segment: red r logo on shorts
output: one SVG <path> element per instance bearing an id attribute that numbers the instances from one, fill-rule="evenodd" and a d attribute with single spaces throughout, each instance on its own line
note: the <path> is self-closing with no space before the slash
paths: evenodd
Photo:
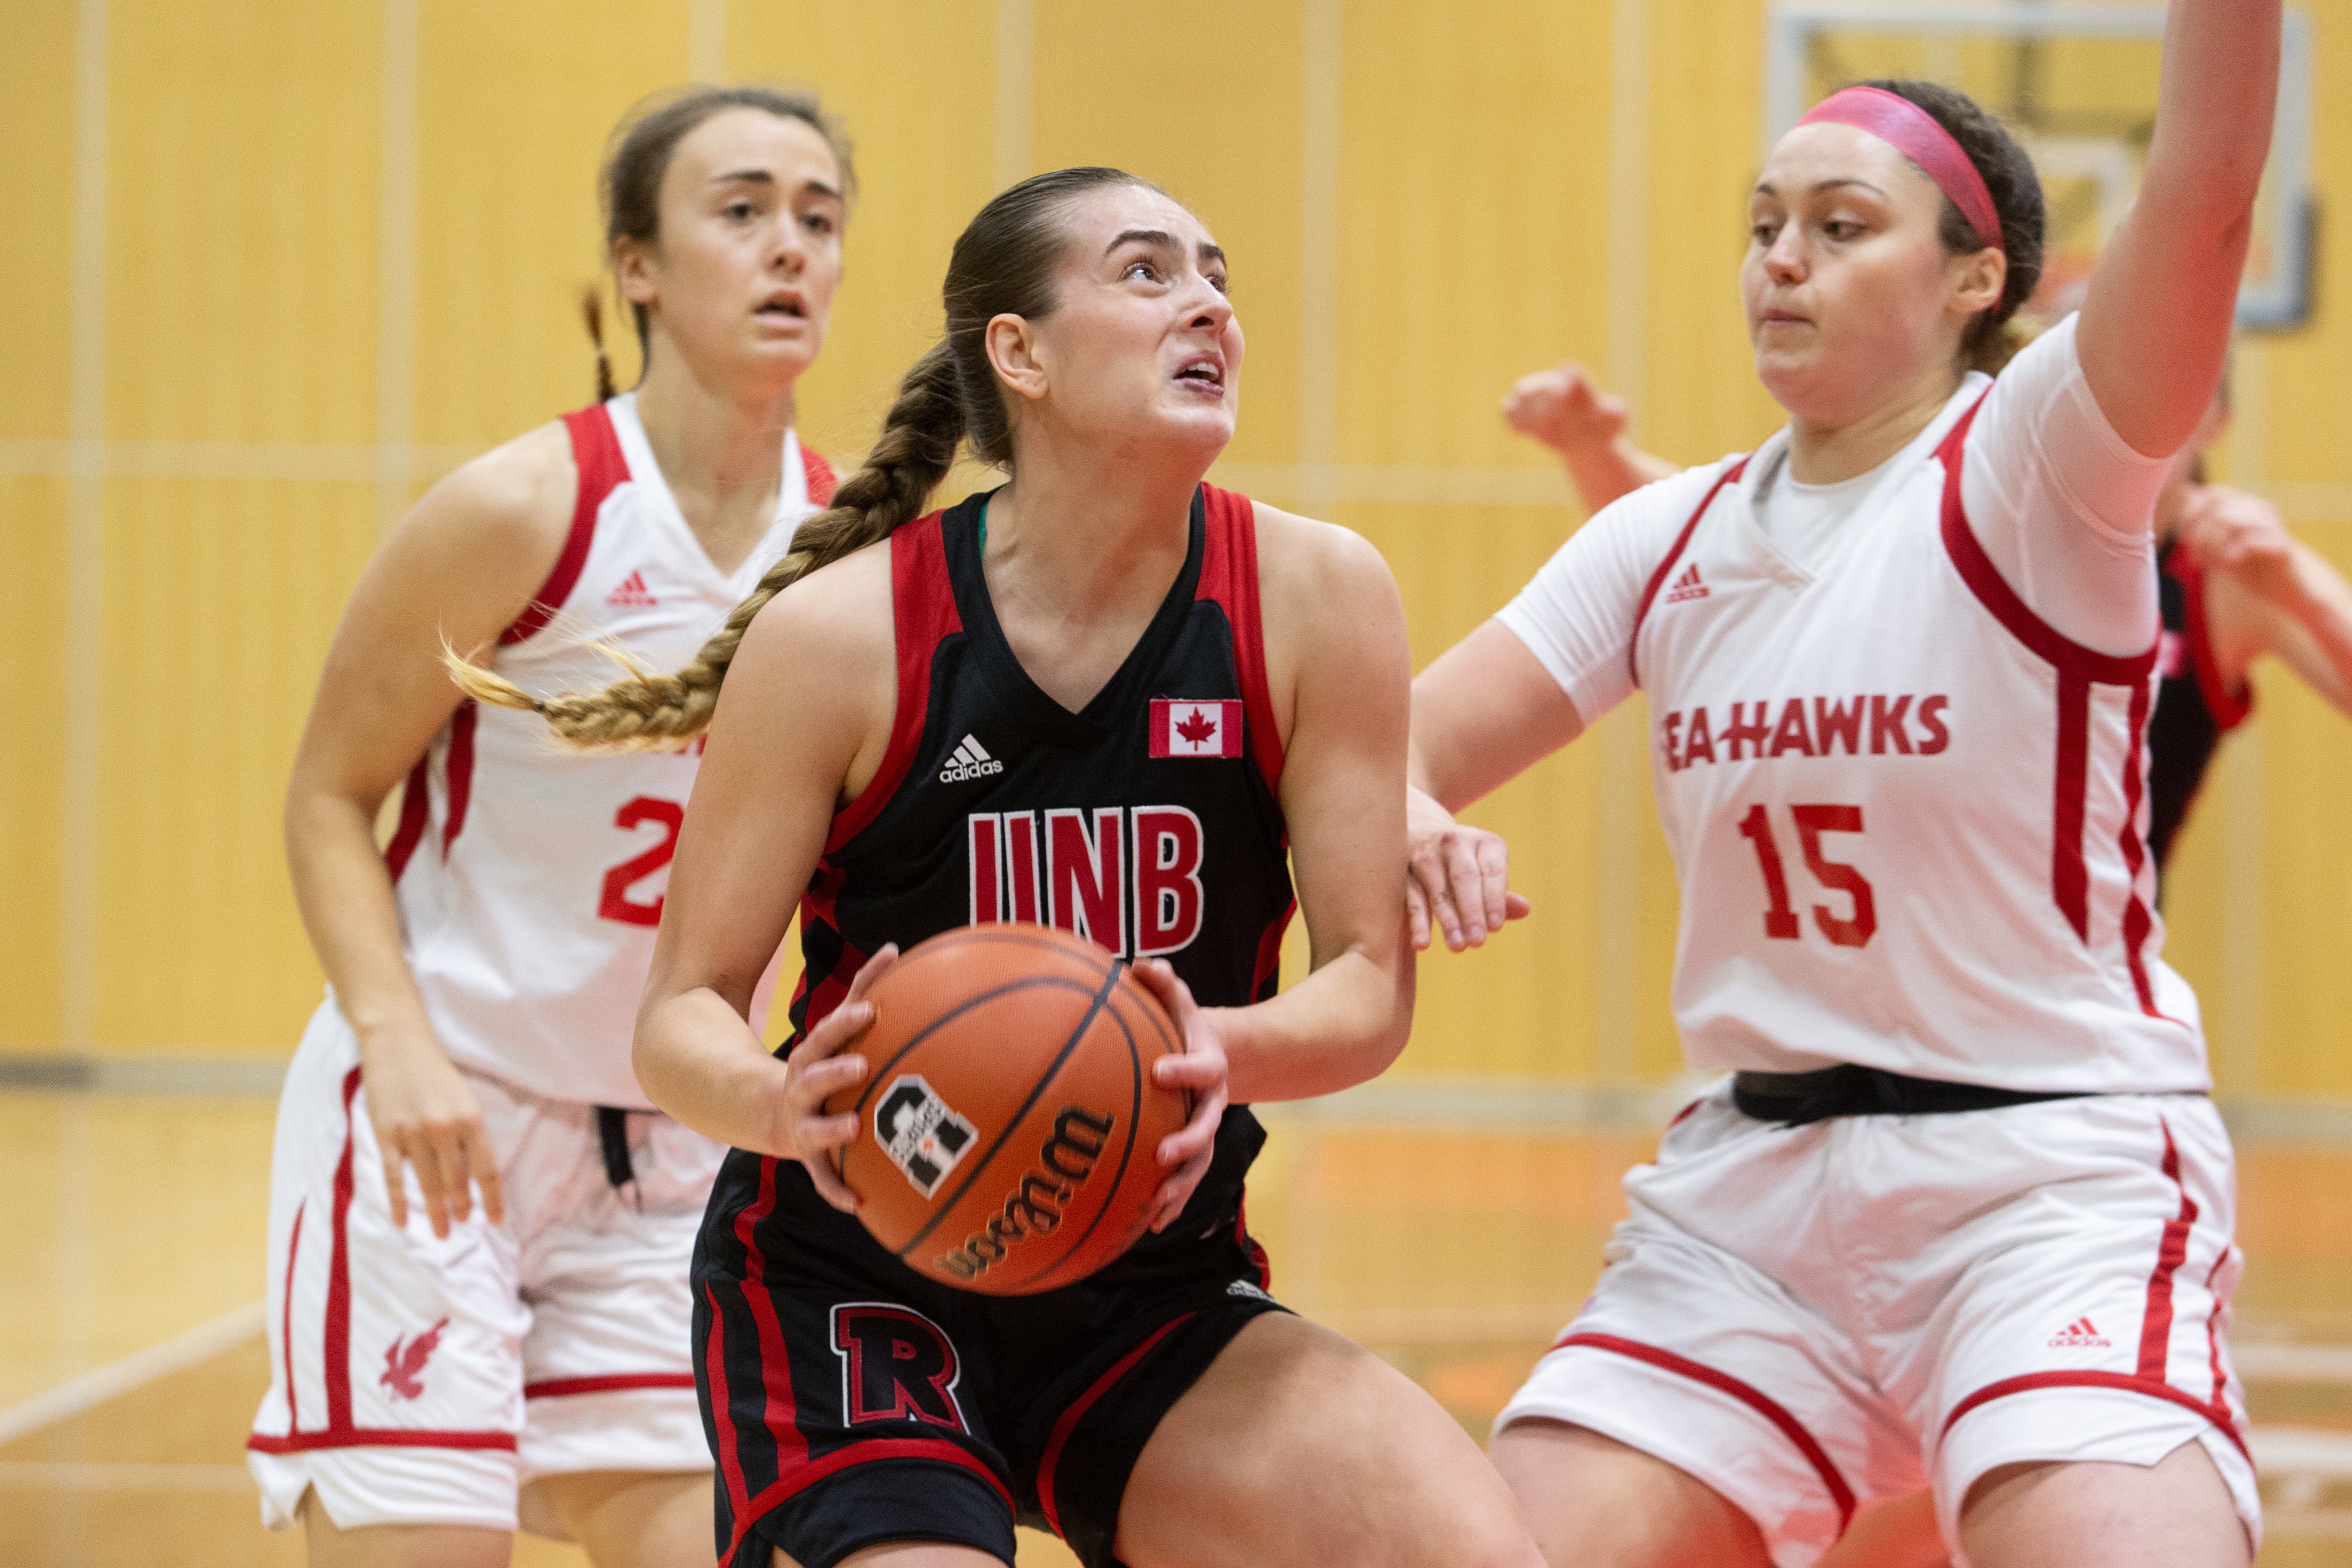
<path id="1" fill-rule="evenodd" d="M 832 1308 L 834 1343 L 843 1364 L 843 1410 L 848 1423 L 915 1420 L 968 1432 L 954 1390 L 960 1379 L 960 1362 L 952 1343 L 937 1325 L 910 1309 L 886 1303 L 845 1303 Z"/>

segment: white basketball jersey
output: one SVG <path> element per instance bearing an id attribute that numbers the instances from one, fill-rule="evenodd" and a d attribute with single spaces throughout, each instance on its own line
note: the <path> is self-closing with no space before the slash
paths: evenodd
<path id="1" fill-rule="evenodd" d="M 387 862 L 395 883 L 406 955 L 440 1041 L 457 1061 L 546 1097 L 623 1107 L 648 1106 L 631 1068 L 631 1039 L 674 849 L 699 760 L 693 751 L 582 755 L 560 749 L 538 715 L 466 704 L 450 717 L 408 779 Z M 502 635 L 489 665 L 534 695 L 603 687 L 620 671 L 585 643 L 610 640 L 656 669 L 687 664 L 786 549 L 796 523 L 831 499 L 832 470 L 788 433 L 776 519 L 769 533 L 732 573 L 719 571 L 683 517 L 656 464 L 630 393 L 566 417 L 580 476 L 574 517 L 563 551 L 532 606 Z M 772 961 L 752 1000 L 751 1021 L 762 1025 L 778 968 Z"/>
<path id="2" fill-rule="evenodd" d="M 1757 484 L 1785 450 L 1785 431 L 1753 458 L 1723 464 L 1643 594 L 1630 655 L 1649 699 L 1654 783 L 1683 890 L 1675 1004 L 1689 1059 L 1699 1068 L 1798 1071 L 1843 1061 L 1913 1075 L 2032 1091 L 2184 1092 L 2210 1086 L 2194 994 L 2163 962 L 2146 824 L 2144 745 L 2155 655 L 2108 657 L 2069 641 L 2030 612 L 1985 554 L 1961 507 L 1960 457 L 1984 385 L 1977 380 L 1898 457 L 1815 570 L 1803 570 L 1777 549 L 1756 518 Z"/>

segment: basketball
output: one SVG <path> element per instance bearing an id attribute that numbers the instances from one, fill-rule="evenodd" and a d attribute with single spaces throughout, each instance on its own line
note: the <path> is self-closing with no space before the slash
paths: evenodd
<path id="1" fill-rule="evenodd" d="M 876 1019 L 859 1047 L 873 1069 L 866 1082 L 826 1102 L 827 1113 L 856 1113 L 859 1133 L 837 1155 L 837 1171 L 861 1200 L 860 1218 L 881 1245 L 919 1272 L 950 1285 L 992 1295 L 1024 1295 L 1076 1282 L 1117 1259 L 1141 1235 L 1161 1174 L 1155 1149 L 1189 1117 L 1192 1096 L 1154 1083 L 1151 1063 L 1181 1049 L 1181 1036 L 1162 1007 L 1118 962 L 1088 941 L 1057 930 L 1026 925 L 994 925 L 949 931 L 909 949 L 867 992 Z"/>

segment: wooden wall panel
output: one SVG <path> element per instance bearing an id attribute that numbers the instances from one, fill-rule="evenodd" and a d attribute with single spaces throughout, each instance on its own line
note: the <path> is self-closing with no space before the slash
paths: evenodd
<path id="1" fill-rule="evenodd" d="M 68 485 L 54 478 L 0 478 L 0 559 L 9 560 L 20 588 L 7 613 L 0 615 L 0 667 L 9 672 L 12 688 L 12 738 L 0 747 L 0 1051 L 53 1050 L 59 1026 L 61 944 L 58 917 L 62 897 L 62 848 L 58 831 L 63 801 L 62 741 L 67 726 L 63 597 L 48 589 L 67 578 Z"/>

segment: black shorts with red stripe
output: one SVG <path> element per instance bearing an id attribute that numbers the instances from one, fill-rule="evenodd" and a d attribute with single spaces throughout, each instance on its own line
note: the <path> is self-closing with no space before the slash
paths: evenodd
<path id="1" fill-rule="evenodd" d="M 919 1276 L 818 1197 L 800 1164 L 731 1152 L 695 1254 L 696 1360 L 706 1429 L 718 1459 L 716 1522 L 720 1568 L 767 1568 L 772 1546 L 806 1568 L 827 1568 L 863 1547 L 900 1540 L 961 1543 L 1013 1563 L 1015 1521 L 1060 1534 L 1087 1568 L 1108 1568 L 1127 1479 L 1156 1426 L 1251 1318 L 1274 1310 L 1265 1255 L 1245 1231 L 1241 1177 L 1263 1136 L 1252 1118 L 1229 1122 L 1213 1170 L 1176 1224 L 1083 1282 L 1030 1297 L 986 1297 Z"/>

